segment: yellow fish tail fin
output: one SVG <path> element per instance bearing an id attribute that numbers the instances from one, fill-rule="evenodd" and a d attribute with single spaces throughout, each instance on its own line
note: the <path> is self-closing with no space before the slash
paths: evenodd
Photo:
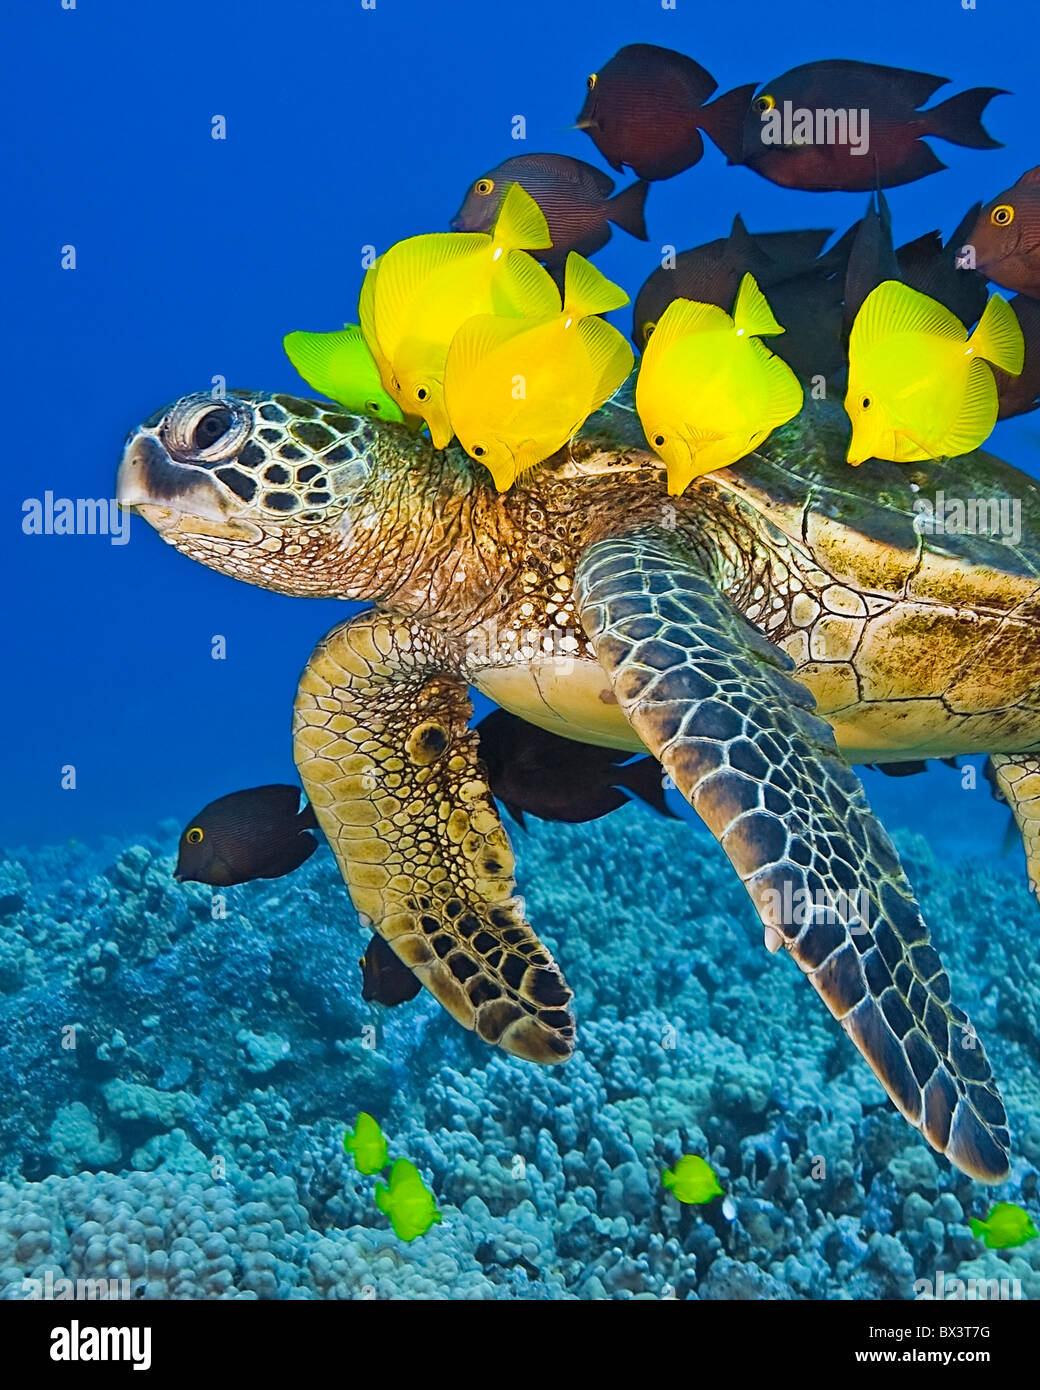
<path id="1" fill-rule="evenodd" d="M 785 329 L 777 321 L 764 295 L 753 276 L 749 273 L 743 276 L 738 291 L 732 316 L 737 332 L 758 336 L 770 336 L 783 333 Z"/>
<path id="2" fill-rule="evenodd" d="M 380 346 L 375 325 L 375 290 L 378 271 L 382 259 L 380 256 L 365 273 L 359 297 L 358 312 L 361 334 L 376 362 L 385 386 L 389 373 L 389 364 Z"/>
<path id="3" fill-rule="evenodd" d="M 599 314 L 620 308 L 629 303 L 629 296 L 621 287 L 612 282 L 589 261 L 572 250 L 567 257 L 565 275 L 564 312 L 579 317 Z"/>
<path id="4" fill-rule="evenodd" d="M 800 412 L 804 403 L 804 392 L 801 384 L 789 365 L 778 356 L 770 352 L 759 342 L 757 346 L 766 357 L 762 364 L 766 380 L 769 398 L 768 410 L 761 423 L 770 431 L 789 421 Z"/>
<path id="5" fill-rule="evenodd" d="M 502 202 L 493 230 L 494 246 L 505 250 L 550 248 L 553 244 L 546 219 L 538 204 L 520 184 L 514 182 L 507 192 Z"/>
<path id="6" fill-rule="evenodd" d="M 659 359 L 666 350 L 694 334 L 711 331 L 717 332 L 732 326 L 732 320 L 723 310 L 714 305 L 683 298 L 677 298 L 671 302 L 661 316 L 644 352 L 642 371 Z"/>
<path id="7" fill-rule="evenodd" d="M 1021 325 L 1011 305 L 999 295 L 994 294 L 988 300 L 982 316 L 968 341 L 977 356 L 983 358 L 1013 375 L 1018 375 L 1023 371 L 1025 346 Z"/>
<path id="8" fill-rule="evenodd" d="M 530 325 L 526 320 L 489 314 L 471 316 L 456 332 L 449 347 L 445 370 L 445 399 L 450 415 L 453 408 L 462 404 L 459 393 L 472 389 L 473 374 L 508 343 L 528 329 Z M 503 373 L 511 373 L 511 364 L 503 363 Z"/>
<path id="9" fill-rule="evenodd" d="M 972 1234 L 975 1238 L 982 1238 L 986 1233 L 987 1228 L 985 1222 L 977 1218 L 971 1217 L 969 1223 Z"/>
<path id="10" fill-rule="evenodd" d="M 593 412 L 609 399 L 629 375 L 634 365 L 634 355 L 628 343 L 619 331 L 601 319 L 589 317 L 582 320 L 578 327 L 579 336 L 588 358 L 590 373 L 591 396 L 589 414 Z"/>
<path id="11" fill-rule="evenodd" d="M 552 277 L 533 257 L 522 251 L 515 250 L 508 253 L 505 264 L 496 275 L 492 285 L 492 305 L 497 313 L 530 319 L 544 319 L 553 317 L 560 313 L 560 298 L 558 289 Z"/>
<path id="12" fill-rule="evenodd" d="M 942 454 L 953 457 L 970 452 L 980 446 L 992 431 L 997 419 L 998 399 L 996 384 L 991 368 L 977 357 L 970 364 L 966 386 L 959 413 L 948 434 L 943 438 L 941 446 Z"/>
<path id="13" fill-rule="evenodd" d="M 850 352 L 868 348 L 897 334 L 919 334 L 960 342 L 966 341 L 966 329 L 951 311 L 934 299 L 900 282 L 890 280 L 883 282 L 868 295 L 855 319 L 850 340 Z"/>

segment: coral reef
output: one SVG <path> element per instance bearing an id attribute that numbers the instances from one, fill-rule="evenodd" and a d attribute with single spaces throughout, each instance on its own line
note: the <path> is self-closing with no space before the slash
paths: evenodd
<path id="1" fill-rule="evenodd" d="M 1016 1168 L 1003 1189 L 982 1189 L 935 1156 L 891 1108 L 877 1083 L 789 960 L 762 950 L 761 930 L 723 855 L 700 827 L 667 823 L 634 806 L 583 828 L 538 824 L 515 836 L 520 881 L 532 920 L 559 958 L 576 993 L 580 1051 L 562 1068 L 540 1069 L 489 1050 L 457 1027 L 425 994 L 392 1012 L 363 1002 L 357 962 L 366 940 L 326 851 L 290 878 L 215 892 L 171 880 L 174 825 L 136 844 L 13 852 L 0 867 L 0 1089 L 0 1297 L 27 1298 L 35 1280 L 124 1280 L 119 1295 L 146 1298 L 493 1298 L 910 1299 L 920 1279 L 1018 1279 L 1022 1298 L 1040 1298 L 1040 1244 L 991 1252 L 971 1236 L 967 1220 L 1000 1198 L 1035 1205 L 1040 1154 L 1040 976 L 1035 958 L 1035 904 L 1011 872 L 974 863 L 941 870 L 918 835 L 899 842 L 961 1002 L 985 1039 L 1011 1112 Z M 342 1145 L 343 1128 L 364 1108 L 380 1119 L 394 1155 L 411 1157 L 434 1192 L 445 1221 L 409 1246 L 396 1239 Z M 661 1171 L 689 1151 L 713 1164 L 729 1200 L 684 1207 L 660 1184 Z"/>

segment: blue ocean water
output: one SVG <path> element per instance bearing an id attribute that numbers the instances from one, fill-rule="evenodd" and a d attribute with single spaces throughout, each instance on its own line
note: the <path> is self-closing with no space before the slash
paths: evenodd
<path id="1" fill-rule="evenodd" d="M 792 8 L 754 0 L 733 7 L 538 0 L 504 9 L 479 0 L 379 0 L 370 8 L 343 0 L 181 0 L 15 3 L 6 10 L 5 128 L 10 136 L 3 263 L 7 268 L 8 459 L 2 478 L 8 608 L 0 842 L 33 882 L 9 881 L 32 920 L 4 978 L 5 1007 L 16 1012 L 27 989 L 41 1008 L 73 979 L 107 1054 L 72 1081 L 56 1073 L 44 1091 L 51 1111 L 24 1117 L 41 1141 L 23 1148 L 7 1130 L 4 1170 L 36 1179 L 116 1168 L 192 1174 L 193 1155 L 145 1168 L 149 1138 L 172 1131 L 208 1157 L 219 1139 L 215 1112 L 138 1133 L 126 1107 L 93 1105 L 99 1088 L 116 1082 L 199 1096 L 211 1076 L 182 1038 L 159 1042 L 143 1020 L 186 1004 L 153 970 L 189 964 L 226 1004 L 236 991 L 204 974 L 205 953 L 226 950 L 209 923 L 183 939 L 199 900 L 166 881 L 173 823 L 232 787 L 295 780 L 288 726 L 297 676 L 316 640 L 350 611 L 344 605 L 265 594 L 186 561 L 135 518 L 125 545 L 100 536 L 26 536 L 21 525 L 26 498 L 110 496 L 125 433 L 165 402 L 213 384 L 305 391 L 280 346 L 291 328 L 333 328 L 354 316 L 363 248 L 446 227 L 474 176 L 512 154 L 549 149 L 604 165 L 584 133 L 571 129 L 589 73 L 626 42 L 653 42 L 695 55 L 727 89 L 818 57 L 845 56 L 944 74 L 954 85 L 1007 87 L 985 118 L 1004 148 L 986 153 L 937 144 L 949 170 L 888 194 L 900 243 L 937 226 L 948 236 L 968 206 L 1009 186 L 1035 161 L 1033 47 L 1013 41 L 1021 7 L 930 0 L 844 9 L 816 0 Z M 480 1051 L 430 1007 L 411 1023 L 391 1020 L 385 1066 L 359 1058 L 371 1104 L 408 1076 L 415 1088 L 399 1122 L 435 1174 L 473 1172 L 443 1198 L 477 1226 L 471 1198 L 489 1204 L 513 1296 L 531 1296 L 515 1271 L 558 1237 L 573 1191 L 619 1181 L 621 1195 L 587 1206 L 569 1259 L 591 1262 L 610 1220 L 651 1227 L 655 1204 L 636 1175 L 657 1122 L 636 1104 L 674 1106 L 699 1067 L 712 1073 L 705 1096 L 685 1098 L 709 1145 L 797 1150 L 786 1130 L 829 1124 L 836 1155 L 869 1132 L 867 1172 L 885 1177 L 874 1193 L 857 1152 L 860 1205 L 817 1204 L 832 1225 L 874 1206 L 872 1232 L 921 1231 L 900 1205 L 915 1189 L 901 1148 L 928 1153 L 880 1100 L 850 1048 L 826 1076 L 833 1031 L 823 1012 L 792 1080 L 762 1072 L 764 1047 L 732 1032 L 753 998 L 760 944 L 748 948 L 745 982 L 719 976 L 712 948 L 683 934 L 682 888 L 725 882 L 729 867 L 707 838 L 628 812 L 618 840 L 659 858 L 660 942 L 655 973 L 617 944 L 617 984 L 585 981 L 592 1039 L 572 1096 L 562 1078 L 531 1080 L 515 1121 L 486 1142 L 504 1164 L 518 1147 L 542 1177 L 531 1231 L 511 1221 L 508 1195 L 479 1181 L 486 1150 L 460 1143 L 454 1170 L 433 1135 L 479 1103 L 452 1090 L 480 1064 L 500 1088 L 529 1073 Z M 286 1041 L 300 1073 L 246 1070 L 234 1110 L 260 1107 L 233 1130 L 243 1186 L 261 1183 L 280 1104 L 295 1124 L 332 1127 L 335 1107 L 320 1105 L 327 1055 L 364 1018 L 353 973 L 314 984 L 280 967 L 274 917 L 315 932 L 300 902 L 353 919 L 330 860 L 323 853 L 302 888 L 245 888 L 235 900 L 247 921 L 234 958 L 260 994 L 284 988 L 315 1025 L 284 1017 L 267 997 L 240 1028 Z M 1002 971 L 963 905 L 985 899 L 995 935 L 1008 929 L 1036 965 L 1020 851 L 1000 851 L 1007 812 L 950 768 L 899 781 L 864 773 L 871 802 L 890 828 L 923 834 L 913 861 L 936 896 L 945 954 L 957 972 L 958 929 L 966 936 L 959 998 L 971 1013 L 1003 1017 L 993 991 Z M 616 231 L 596 263 L 634 295 L 667 244 L 685 248 L 725 234 L 738 210 L 753 230 L 846 226 L 863 212 L 864 195 L 789 192 L 725 161 L 709 142 L 700 165 L 650 190 L 647 245 Z M 559 947 L 567 912 L 598 921 L 618 902 L 612 820 L 592 829 L 536 828 L 520 848 L 521 888 L 535 904 L 539 869 L 564 852 L 574 874 L 542 908 L 551 945 Z M 714 1237 L 744 1272 L 716 1272 L 717 1297 L 835 1297 L 844 1275 L 795 1250 L 791 1232 L 733 1247 L 723 1229 Z M 540 1286 L 546 1295 L 613 1296 L 676 1283 L 648 1235 L 630 1272 Z M 853 1296 L 909 1296 L 906 1264 L 896 1252 L 859 1254 L 870 1238 L 846 1227 L 849 1269 L 867 1269 Z M 991 1048 L 1021 1115 L 1040 1115 L 1035 1096 L 1008 1074 L 1035 1066 L 1036 1035 L 1027 1021 Z M 1029 473 L 1040 470 L 1040 427 L 1029 417 L 999 425 L 988 447 Z M 691 1034 L 674 1059 L 636 1079 L 659 1008 Z M 359 1197 L 302 1201 L 320 1235 L 370 1219 Z M 420 1039 L 454 1070 L 423 1114 L 412 1059 Z M 48 1127 L 76 1129 L 70 1104 L 96 1111 L 98 1139 L 66 1164 Z M 920 1179 L 929 1203 L 968 1201 L 946 1172 Z M 679 1239 L 709 1267 L 718 1253 L 673 1220 L 652 1239 Z M 618 1061 L 609 1023 L 623 1006 L 638 1014 Z M 108 940 L 125 959 L 125 996 L 104 967 Z M 349 1269 L 312 1286 L 321 1295 L 351 1296 Z M 144 913 L 155 954 L 140 957 L 132 926 Z M 551 1136 L 544 1116 L 570 1104 L 577 1116 Z M 726 1118 L 719 1050 L 739 1095 Z M 787 1179 L 746 1200 L 783 1205 Z M 633 932 L 650 929 L 633 900 L 624 902 Z M 283 1296 L 292 1282 L 285 1273 L 257 1290 Z M 1040 994 L 1025 987 L 1022 1008 L 1035 1021 Z M 560 1155 L 582 1148 L 584 1169 L 567 1169 Z M 900 1249 L 911 1261 L 932 1258 L 908 1238 Z M 950 1205 L 931 1219 L 965 1229 Z M 526 143 L 510 138 L 515 116 L 526 118 Z M 225 117 L 227 139 L 211 139 L 213 117 Z M 748 911 L 734 892 L 730 908 L 746 928 Z M 214 636 L 226 638 L 226 660 L 211 658 Z M 120 1067 L 114 1033 L 134 1057 Z M 329 995 L 351 995 L 342 1018 Z M 258 1077 L 266 1100 L 247 1099 Z"/>

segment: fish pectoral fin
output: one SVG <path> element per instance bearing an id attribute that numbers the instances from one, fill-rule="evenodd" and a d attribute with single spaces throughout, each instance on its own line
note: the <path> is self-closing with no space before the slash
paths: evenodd
<path id="1" fill-rule="evenodd" d="M 756 629 L 720 590 L 708 563 L 684 543 L 681 533 L 646 526 L 593 544 L 578 563 L 575 590 L 580 617 L 627 720 L 722 846 L 754 904 L 872 1068 L 898 1109 L 951 1163 L 983 1182 L 1000 1182 L 1009 1174 L 1007 1121 L 988 1060 L 965 1015 L 950 1003 L 950 986 L 891 841 L 867 804 L 862 784 L 841 756 L 831 727 L 816 714 L 813 695 L 792 677 L 793 661 Z"/>
<path id="2" fill-rule="evenodd" d="M 555 961 L 525 919 L 523 902 L 515 896 L 514 857 L 485 777 L 465 678 L 458 674 L 461 654 L 444 639 L 416 625 L 368 611 L 339 626 L 318 644 L 301 678 L 295 705 L 294 751 L 301 778 L 364 925 L 376 931 L 456 1020 L 487 1042 L 528 1060 L 551 1064 L 567 1059 L 574 1046 L 572 995 Z M 396 769 L 390 781 L 382 771 L 388 764 Z"/>

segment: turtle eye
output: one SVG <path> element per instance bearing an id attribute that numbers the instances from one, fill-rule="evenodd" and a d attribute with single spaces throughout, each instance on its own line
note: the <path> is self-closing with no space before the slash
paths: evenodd
<path id="1" fill-rule="evenodd" d="M 196 826 L 189 829 L 185 837 L 188 843 L 193 844 L 198 844 L 202 842 L 204 838 L 204 832 L 201 827 Z"/>
<path id="2" fill-rule="evenodd" d="M 999 226 L 1005 226 L 1009 225 L 1013 222 L 1015 215 L 1015 209 L 1010 205 L 1000 205 L 993 209 L 990 215 L 990 219 L 993 224 Z"/>
<path id="3" fill-rule="evenodd" d="M 869 396 L 864 396 L 861 400 L 860 404 L 862 409 L 866 410 L 871 408 L 872 400 Z"/>
<path id="4" fill-rule="evenodd" d="M 598 79 L 598 73 L 591 73 L 587 79 L 587 88 L 591 91 L 596 87 Z"/>
<path id="5" fill-rule="evenodd" d="M 192 438 L 192 444 L 195 449 L 201 452 L 209 448 L 225 436 L 233 424 L 232 412 L 224 405 L 218 405 L 205 413 L 196 424 Z"/>
<path id="6" fill-rule="evenodd" d="M 775 99 L 772 95 L 766 94 L 762 94 L 753 101 L 753 109 L 760 113 L 764 113 L 774 109 L 776 104 Z"/>
<path id="7" fill-rule="evenodd" d="M 477 181 L 475 185 L 475 192 L 480 195 L 485 196 L 490 194 L 493 190 L 495 185 L 493 180 L 485 177 Z"/>

